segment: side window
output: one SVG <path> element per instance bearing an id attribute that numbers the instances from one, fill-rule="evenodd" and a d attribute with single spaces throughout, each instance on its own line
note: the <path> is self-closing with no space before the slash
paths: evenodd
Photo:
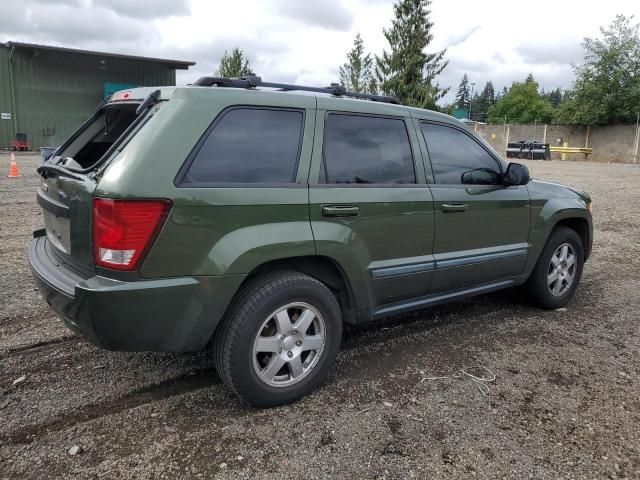
<path id="1" fill-rule="evenodd" d="M 320 182 L 332 184 L 409 184 L 416 183 L 413 159 L 407 131 L 404 120 L 379 117 L 344 114 L 330 114 L 326 116 L 324 132 L 323 163 L 320 174 Z"/>
<path id="2" fill-rule="evenodd" d="M 466 184 L 493 185 L 500 183 L 500 167 L 496 160 L 483 148 L 475 141 L 463 132 L 452 127 L 427 123 L 421 123 L 421 127 L 428 150 L 436 184 Z"/>
<path id="3" fill-rule="evenodd" d="M 201 145 L 182 180 L 182 184 L 249 183 L 291 183 L 295 181 L 296 169 L 302 137 L 303 115 L 301 111 L 241 107 L 226 111 L 214 124 L 207 137 Z"/>

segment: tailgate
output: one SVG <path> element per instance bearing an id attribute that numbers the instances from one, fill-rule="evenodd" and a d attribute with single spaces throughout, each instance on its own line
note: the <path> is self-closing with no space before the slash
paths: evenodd
<path id="1" fill-rule="evenodd" d="M 71 267 L 85 271 L 94 269 L 94 264 L 91 239 L 92 211 L 93 194 L 96 187 L 96 181 L 87 176 L 79 176 L 75 178 L 61 176 L 51 176 L 43 180 L 41 185 L 37 192 L 37 200 L 42 209 L 47 238 L 60 255 L 60 259 Z"/>
<path id="2" fill-rule="evenodd" d="M 149 116 L 149 111 L 155 104 L 160 91 L 155 91 L 148 97 L 151 101 L 134 101 L 127 97 L 126 102 L 110 102 L 101 107 L 57 150 L 55 155 L 37 169 L 43 178 L 41 185 L 37 192 L 37 200 L 42 210 L 47 237 L 58 259 L 70 267 L 85 272 L 95 270 L 92 246 L 92 213 L 94 192 L 97 184 L 96 176 L 101 166 L 105 165 L 141 127 Z"/>

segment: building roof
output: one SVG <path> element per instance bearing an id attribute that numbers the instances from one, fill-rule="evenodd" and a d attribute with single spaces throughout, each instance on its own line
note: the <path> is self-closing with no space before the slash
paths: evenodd
<path id="1" fill-rule="evenodd" d="M 186 61 L 138 56 L 107 52 L 102 52 L 46 45 L 10 41 L 0 45 L 7 47 L 26 48 L 37 50 L 47 50 L 73 54 L 96 56 L 116 58 L 139 61 L 158 63 L 162 63 L 176 69 L 187 69 L 196 63 L 192 61 Z"/>

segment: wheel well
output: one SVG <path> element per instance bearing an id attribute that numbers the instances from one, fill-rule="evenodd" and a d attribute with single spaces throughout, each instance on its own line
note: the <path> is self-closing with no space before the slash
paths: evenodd
<path id="1" fill-rule="evenodd" d="M 563 226 L 573 229 L 580 237 L 584 248 L 585 260 L 589 257 L 590 253 L 590 239 L 589 237 L 590 233 L 588 224 L 586 220 L 581 218 L 568 218 L 559 221 L 554 227 Z"/>
<path id="2" fill-rule="evenodd" d="M 332 291 L 340 305 L 345 323 L 355 323 L 356 313 L 356 307 L 353 293 L 346 275 L 340 266 L 333 260 L 327 257 L 321 256 L 301 256 L 275 260 L 267 262 L 259 266 L 252 270 L 243 283 L 244 284 L 254 278 L 265 273 L 280 270 L 295 270 L 308 275 L 316 279 L 326 285 Z"/>

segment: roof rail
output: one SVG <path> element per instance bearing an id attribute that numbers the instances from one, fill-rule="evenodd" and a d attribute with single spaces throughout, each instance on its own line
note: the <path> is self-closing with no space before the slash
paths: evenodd
<path id="1" fill-rule="evenodd" d="M 274 88 L 283 91 L 305 91 L 321 93 L 327 93 L 336 96 L 343 96 L 393 104 L 401 104 L 396 98 L 389 96 L 368 94 L 348 91 L 344 86 L 337 84 L 332 84 L 328 87 L 314 87 L 290 84 L 267 82 L 263 82 L 260 76 L 249 76 L 236 78 L 216 77 L 210 77 L 206 76 L 198 79 L 193 85 L 198 86 L 206 86 L 229 87 L 251 89 L 257 87 L 263 87 Z"/>

